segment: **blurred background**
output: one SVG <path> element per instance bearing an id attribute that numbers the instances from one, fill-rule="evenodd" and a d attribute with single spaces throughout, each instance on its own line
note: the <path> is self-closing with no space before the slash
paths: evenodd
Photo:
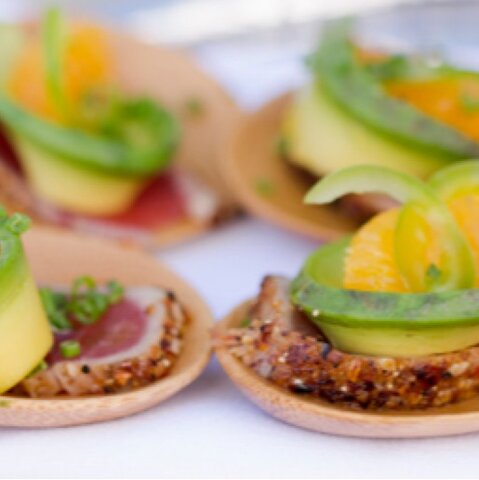
<path id="1" fill-rule="evenodd" d="M 244 108 L 251 109 L 284 91 L 301 84 L 307 74 L 301 61 L 315 43 L 322 23 L 335 16 L 357 14 L 361 17 L 357 31 L 362 40 L 396 50 L 414 50 L 420 48 L 431 53 L 438 52 L 460 65 L 479 69 L 479 60 L 475 51 L 479 41 L 479 2 L 474 0 L 395 1 L 391 0 L 59 0 L 55 1 L 35 0 L 0 0 L 0 21 L 15 21 L 34 16 L 47 4 L 60 5 L 75 14 L 97 18 L 111 25 L 127 30 L 149 43 L 160 43 L 189 49 L 204 68 L 217 77 Z"/>

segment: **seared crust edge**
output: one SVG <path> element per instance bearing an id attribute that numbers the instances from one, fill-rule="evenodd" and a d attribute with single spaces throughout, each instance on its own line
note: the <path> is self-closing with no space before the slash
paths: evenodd
<path id="1" fill-rule="evenodd" d="M 78 396 L 96 394 L 108 394 L 125 392 L 148 385 L 166 376 L 182 351 L 184 332 L 188 322 L 187 315 L 173 295 L 166 295 L 163 301 L 165 308 L 165 316 L 163 325 L 164 331 L 160 338 L 154 339 L 146 350 L 139 356 L 108 364 L 89 364 L 87 360 L 83 362 L 75 361 L 65 361 L 57 363 L 52 367 L 24 380 L 15 388 L 14 393 L 34 397 L 52 397 L 62 395 Z"/>
<path id="2" fill-rule="evenodd" d="M 408 410 L 442 406 L 470 398 L 479 392 L 479 347 L 475 346 L 456 352 L 425 357 L 407 358 L 371 357 L 345 353 L 333 348 L 318 331 L 314 334 L 291 328 L 291 305 L 288 299 L 287 282 L 284 278 L 271 276 L 264 279 L 258 299 L 250 311 L 251 321 L 246 328 L 231 328 L 215 339 L 216 346 L 224 348 L 236 358 L 263 378 L 294 394 L 301 394 L 350 408 L 374 410 Z"/>

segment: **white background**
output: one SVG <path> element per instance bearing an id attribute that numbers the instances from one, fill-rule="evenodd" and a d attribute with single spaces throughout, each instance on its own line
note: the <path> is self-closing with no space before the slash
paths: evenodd
<path id="1" fill-rule="evenodd" d="M 103 424 L 70 428 L 44 430 L 0 429 L 0 476 L 67 477 L 71 476 L 146 477 L 158 476 L 179 477 L 345 477 L 478 477 L 479 436 L 473 434 L 455 437 L 419 440 L 378 440 L 343 438 L 308 432 L 282 423 L 266 415 L 241 395 L 213 359 L 203 375 L 193 384 L 156 408 L 131 417 Z M 222 317 L 236 304 L 254 294 L 263 275 L 267 273 L 295 274 L 305 257 L 315 246 L 314 242 L 246 217 L 194 241 L 162 253 L 158 256 L 192 283 L 211 305 L 217 318 Z M 255 106 L 286 88 L 302 83 L 305 76 L 299 58 L 306 50 L 308 41 L 296 38 L 278 51 L 271 39 L 262 46 L 250 41 L 240 46 L 231 44 L 198 48 L 196 52 L 204 66 L 218 76 L 244 106 Z"/>

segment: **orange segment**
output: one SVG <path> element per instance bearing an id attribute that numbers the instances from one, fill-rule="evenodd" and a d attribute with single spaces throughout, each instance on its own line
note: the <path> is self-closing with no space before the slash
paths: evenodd
<path id="1" fill-rule="evenodd" d="M 426 114 L 460 131 L 467 136 L 475 140 L 479 140 L 479 78 L 471 77 L 454 77 L 424 81 L 390 82 L 384 86 L 389 94 L 414 106 Z"/>
<path id="2" fill-rule="evenodd" d="M 479 274 L 479 195 L 466 195 L 450 202 L 449 207 L 453 214 L 459 226 L 464 233 L 473 251 L 476 264 L 476 270 Z M 479 275 L 476 279 L 476 287 L 479 287 Z"/>
<path id="3" fill-rule="evenodd" d="M 9 92 L 13 99 L 27 109 L 45 118 L 58 120 L 58 115 L 54 106 L 48 99 L 45 78 L 45 72 L 41 49 L 37 42 L 30 41 L 21 52 L 10 77 L 8 86 Z"/>
<path id="4" fill-rule="evenodd" d="M 414 289 L 414 286 L 408 287 L 401 277 L 396 264 L 396 257 L 394 243 L 395 230 L 398 219 L 399 210 L 395 209 L 377 215 L 359 229 L 353 237 L 345 259 L 344 278 L 344 288 L 368 291 L 397 292 L 422 291 L 422 289 Z M 418 278 L 422 278 L 430 265 L 441 267 L 441 240 L 420 214 L 414 216 L 414 210 L 406 217 L 408 222 L 406 230 L 409 234 L 401 241 L 402 253 L 412 262 L 410 267 L 418 270 Z M 455 199 L 449 203 L 449 207 L 455 218 L 460 228 L 464 233 L 473 251 L 478 275 L 475 286 L 479 288 L 479 224 L 478 220 L 479 204 L 479 195 L 467 195 Z"/>
<path id="5" fill-rule="evenodd" d="M 69 42 L 66 58 L 66 79 L 67 95 L 75 102 L 80 101 L 85 94 L 102 86 L 107 86 L 110 82 L 110 76 L 112 68 L 112 56 L 105 33 L 106 32 L 94 26 L 85 25 L 76 29 Z"/>
<path id="6" fill-rule="evenodd" d="M 352 239 L 345 261 L 344 288 L 368 291 L 397 292 L 405 292 L 406 288 L 396 267 L 394 253 L 394 233 L 398 215 L 398 208 L 377 215 L 359 229 Z"/>
<path id="7" fill-rule="evenodd" d="M 73 110 L 85 96 L 92 92 L 109 84 L 112 59 L 105 32 L 97 27 L 89 25 L 78 25 L 70 29 L 66 47 L 64 63 L 65 68 L 64 73 L 66 96 Z M 30 111 L 44 118 L 60 122 L 64 119 L 49 96 L 46 85 L 44 63 L 40 38 L 32 38 L 21 53 L 9 79 L 9 92 L 18 103 Z"/>

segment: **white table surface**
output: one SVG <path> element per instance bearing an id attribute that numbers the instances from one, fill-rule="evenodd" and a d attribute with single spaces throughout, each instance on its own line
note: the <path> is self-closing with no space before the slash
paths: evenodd
<path id="1" fill-rule="evenodd" d="M 46 478 L 99 476 L 104 477 L 346 477 L 376 478 L 395 477 L 477 477 L 479 435 L 473 434 L 455 437 L 418 440 L 380 440 L 343 438 L 309 432 L 282 423 L 266 415 L 241 395 L 213 359 L 204 373 L 196 382 L 172 398 L 155 408 L 128 418 L 96 425 L 48 430 L 0 429 L 0 477 L 31 476 Z M 217 318 L 223 317 L 236 304 L 255 293 L 263 275 L 274 272 L 294 275 L 305 257 L 315 246 L 314 242 L 246 217 L 190 243 L 162 252 L 159 257 L 192 283 L 210 304 Z M 255 106 L 288 87 L 303 82 L 304 73 L 298 60 L 307 45 L 301 39 L 279 56 L 258 45 L 250 44 L 239 49 L 233 46 L 200 49 L 198 53 L 204 65 L 226 84 L 244 106 Z"/>
<path id="2" fill-rule="evenodd" d="M 378 440 L 343 438 L 309 432 L 284 424 L 268 416 L 243 397 L 213 360 L 200 378 L 189 387 L 157 407 L 131 417 L 97 425 L 45 430 L 5 429 L 0 430 L 0 476 L 71 477 L 97 476 L 104 477 L 301 477 L 358 477 L 365 478 L 406 477 L 477 477 L 479 435 L 468 435 L 448 438 L 423 440 Z M 234 305 L 254 293 L 262 275 L 270 271 L 294 275 L 305 255 L 315 246 L 313 242 L 252 219 L 245 219 L 210 234 L 188 245 L 181 246 L 161 255 L 162 259 L 191 282 L 205 297 L 219 318 Z"/>

